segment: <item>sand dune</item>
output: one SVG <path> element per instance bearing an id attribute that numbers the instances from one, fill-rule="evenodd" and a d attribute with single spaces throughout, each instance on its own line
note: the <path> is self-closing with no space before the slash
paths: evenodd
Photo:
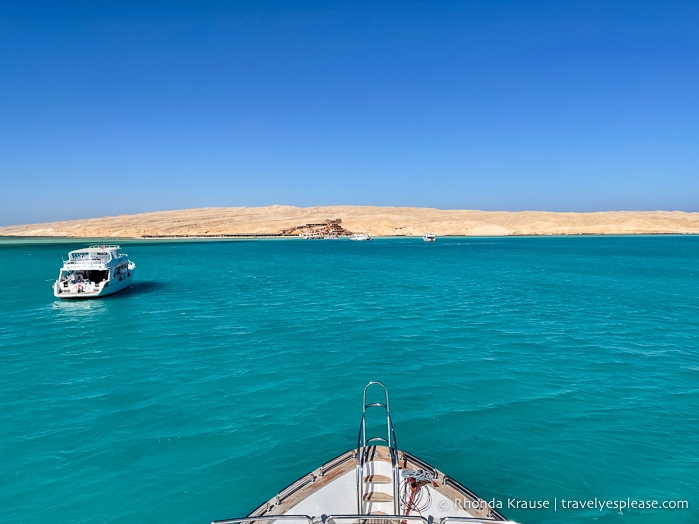
<path id="1" fill-rule="evenodd" d="M 699 233 L 699 213 L 658 211 L 638 212 L 617 211 L 586 213 L 524 212 L 491 212 L 467 210 L 440 210 L 436 209 L 357 206 L 297 207 L 276 205 L 264 207 L 207 208 L 159 212 L 16 226 L 0 227 L 0 236 L 111 237 L 119 238 L 179 235 L 218 235 L 256 233 L 278 233 L 282 229 L 323 220 L 340 218 L 345 229 L 355 232 L 366 232 L 376 236 L 419 236 L 429 231 L 441 236 L 453 235 L 476 236 L 603 234 L 638 234 Z"/>

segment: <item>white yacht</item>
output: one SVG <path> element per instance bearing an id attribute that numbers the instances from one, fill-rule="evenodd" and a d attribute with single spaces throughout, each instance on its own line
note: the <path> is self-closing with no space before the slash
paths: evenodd
<path id="1" fill-rule="evenodd" d="M 390 412 L 388 392 L 381 382 L 370 382 L 364 389 L 362 415 L 356 449 L 352 449 L 336 457 L 297 480 L 245 517 L 215 521 L 211 524 L 253 523 L 280 524 L 438 524 L 509 522 L 498 511 L 461 484 L 417 457 L 398 448 Z M 370 436 L 367 430 L 367 410 L 378 410 L 382 436 Z M 372 399 L 367 401 L 367 391 L 371 392 Z"/>
<path id="2" fill-rule="evenodd" d="M 350 236 L 350 240 L 355 241 L 368 241 L 373 240 L 370 236 L 369 234 L 363 233 L 355 233 Z"/>
<path id="3" fill-rule="evenodd" d="M 423 236 L 423 241 L 428 242 L 435 242 L 436 240 L 436 235 L 433 233 L 425 233 Z"/>
<path id="4" fill-rule="evenodd" d="M 116 245 L 96 245 L 82 249 L 69 252 L 68 259 L 64 261 L 58 277 L 53 286 L 55 297 L 64 299 L 79 298 L 90 298 L 99 297 L 115 293 L 129 286 L 132 280 L 136 265 L 129 260 L 127 255 L 119 252 L 120 246 Z"/>

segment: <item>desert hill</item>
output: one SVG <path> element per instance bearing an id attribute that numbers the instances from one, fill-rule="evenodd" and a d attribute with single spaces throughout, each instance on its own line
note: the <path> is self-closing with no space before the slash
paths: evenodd
<path id="1" fill-rule="evenodd" d="M 476 236 L 601 234 L 644 234 L 699 233 L 699 214 L 674 211 L 616 211 L 584 213 L 527 211 L 523 212 L 493 212 L 470 210 L 444 210 L 425 208 L 354 206 L 298 207 L 275 205 L 264 207 L 207 208 L 158 212 L 26 225 L 0 227 L 0 236 L 110 237 L 114 238 L 173 236 L 264 234 L 278 234 L 283 230 L 339 218 L 344 229 L 353 232 L 365 232 L 375 236 L 419 236 L 429 231 L 441 236 L 453 235 Z"/>

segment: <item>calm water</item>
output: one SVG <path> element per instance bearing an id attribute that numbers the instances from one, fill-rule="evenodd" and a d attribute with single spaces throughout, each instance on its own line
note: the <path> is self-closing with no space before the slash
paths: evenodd
<path id="1" fill-rule="evenodd" d="M 100 301 L 54 301 L 51 288 L 64 254 L 84 242 L 0 242 L 0 352 L 0 518 L 3 522 L 118 523 L 207 523 L 213 519 L 243 515 L 306 472 L 355 445 L 363 385 L 377 379 L 389 386 L 399 446 L 428 460 L 487 499 L 557 500 L 558 510 L 501 510 L 506 516 L 527 523 L 699 523 L 699 237 L 567 237 L 562 238 L 440 239 L 432 245 L 412 238 L 359 243 L 344 241 L 139 242 L 121 244 L 138 266 L 132 289 Z M 560 499 L 688 500 L 689 510 L 561 510 Z"/>

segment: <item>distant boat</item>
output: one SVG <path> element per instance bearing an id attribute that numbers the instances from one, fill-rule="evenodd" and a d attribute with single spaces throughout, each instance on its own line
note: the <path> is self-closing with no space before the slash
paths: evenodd
<path id="1" fill-rule="evenodd" d="M 317 232 L 313 232 L 311 233 L 301 233 L 299 236 L 304 239 L 319 239 L 324 238 Z"/>
<path id="2" fill-rule="evenodd" d="M 374 240 L 368 234 L 364 233 L 355 233 L 350 236 L 350 240 L 355 241 L 367 241 Z"/>
<path id="3" fill-rule="evenodd" d="M 433 233 L 425 233 L 423 236 L 423 241 L 428 242 L 435 242 L 436 240 L 436 235 Z"/>
<path id="4" fill-rule="evenodd" d="M 82 298 L 95 298 L 115 293 L 128 287 L 131 283 L 136 264 L 128 259 L 128 255 L 119 252 L 120 246 L 116 245 L 96 245 L 82 249 L 69 252 L 68 260 L 64 261 L 58 277 L 53 286 L 55 297 L 63 299 Z"/>

